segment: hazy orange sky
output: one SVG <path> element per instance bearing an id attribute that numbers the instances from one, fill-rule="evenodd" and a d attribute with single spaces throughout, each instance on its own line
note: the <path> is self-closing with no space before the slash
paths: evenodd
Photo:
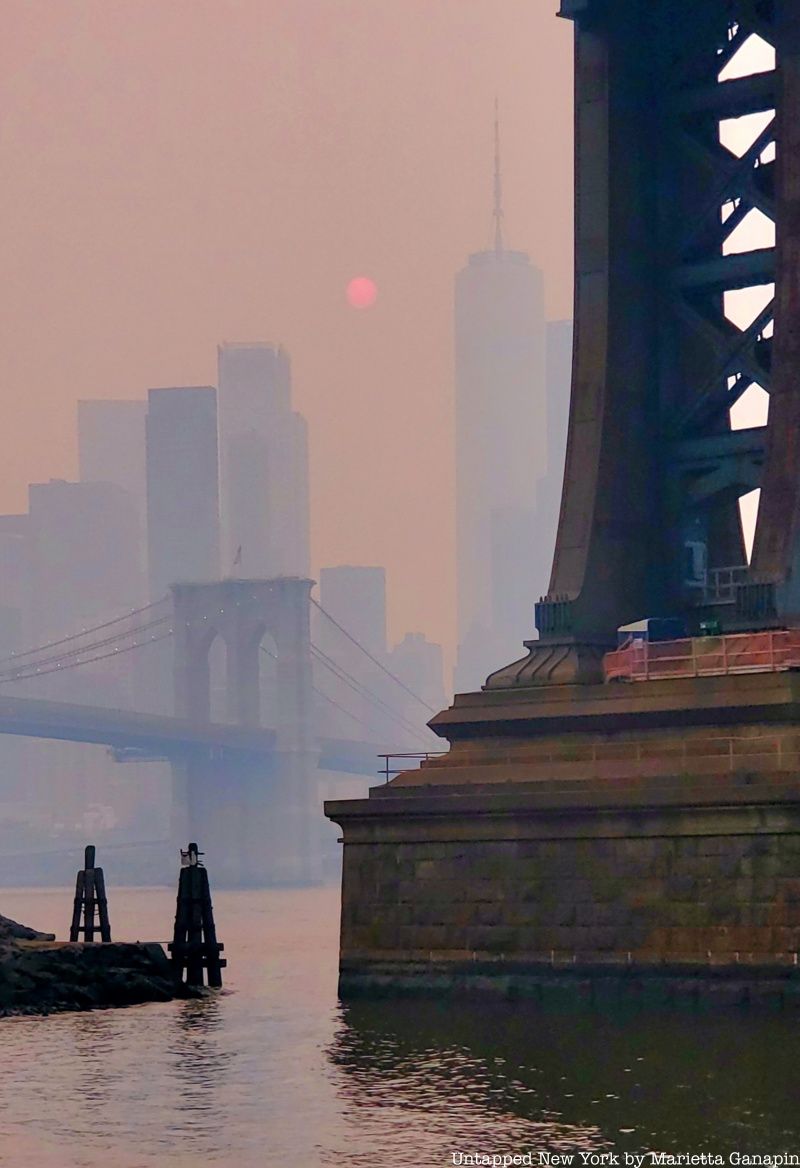
<path id="1" fill-rule="evenodd" d="M 295 404 L 310 421 L 313 568 L 332 563 L 384 564 L 388 570 L 390 635 L 418 629 L 452 649 L 455 627 L 453 464 L 452 280 L 467 255 L 491 240 L 492 113 L 495 94 L 500 99 L 507 240 L 545 270 L 549 317 L 571 315 L 572 194 L 571 25 L 555 17 L 556 0 L 6 0 L 0 15 L 0 244 L 4 266 L 0 298 L 0 375 L 4 396 L 0 449 L 0 509 L 24 510 L 28 482 L 77 475 L 75 404 L 80 397 L 143 397 L 149 386 L 216 382 L 216 344 L 223 340 L 262 340 L 285 344 L 292 357 Z M 347 306 L 346 281 L 360 273 L 374 278 L 380 292 L 374 308 L 359 311 Z"/>

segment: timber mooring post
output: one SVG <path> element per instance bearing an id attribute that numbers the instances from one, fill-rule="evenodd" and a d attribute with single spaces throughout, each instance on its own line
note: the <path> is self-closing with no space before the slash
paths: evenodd
<path id="1" fill-rule="evenodd" d="M 94 845 L 89 845 L 85 848 L 84 869 L 77 872 L 72 920 L 70 930 L 70 942 L 77 942 L 81 932 L 85 942 L 94 942 L 96 930 L 100 933 L 101 942 L 110 944 L 111 938 L 107 899 L 103 869 L 95 867 L 96 850 Z"/>
<path id="2" fill-rule="evenodd" d="M 181 860 L 173 941 L 168 947 L 172 957 L 173 969 L 177 980 L 185 980 L 188 985 L 204 985 L 204 969 L 207 970 L 207 984 L 211 987 L 220 987 L 222 983 L 221 969 L 228 963 L 219 956 L 224 947 L 217 939 L 207 871 L 199 858 L 202 854 L 196 842 L 191 842 L 186 851 L 181 850 Z"/>

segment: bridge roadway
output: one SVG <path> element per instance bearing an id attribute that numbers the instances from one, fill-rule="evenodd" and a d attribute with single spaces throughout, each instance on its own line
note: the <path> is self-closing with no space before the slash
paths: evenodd
<path id="1" fill-rule="evenodd" d="M 149 756 L 174 761 L 202 752 L 222 752 L 237 756 L 262 756 L 266 759 L 275 753 L 276 734 L 271 730 L 216 723 L 199 724 L 178 718 L 102 707 L 56 702 L 39 699 L 0 696 L 0 733 L 38 738 L 106 745 L 118 751 L 140 751 Z M 377 745 L 353 740 L 325 738 L 319 740 L 319 768 L 343 773 L 375 776 L 378 770 Z"/>

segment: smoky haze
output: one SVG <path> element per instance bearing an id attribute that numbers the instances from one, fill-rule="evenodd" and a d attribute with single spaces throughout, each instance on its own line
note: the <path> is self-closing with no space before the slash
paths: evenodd
<path id="1" fill-rule="evenodd" d="M 544 274 L 548 318 L 571 316 L 571 25 L 554 17 L 555 0 L 398 0 L 376 3 L 365 0 L 179 0 L 147 5 L 113 1 L 12 3 L 4 7 L 0 43 L 0 139 L 5 171 L 0 194 L 0 242 L 6 267 L 0 294 L 0 377 L 5 388 L 0 510 L 25 510 L 27 483 L 77 475 L 76 399 L 145 399 L 149 386 L 216 385 L 217 343 L 255 339 L 283 345 L 291 355 L 294 405 L 309 421 L 312 575 L 324 564 L 382 564 L 387 570 L 390 636 L 418 628 L 453 652 L 455 638 L 453 392 L 453 277 L 469 254 L 492 244 L 492 105 L 500 99 L 506 245 L 526 251 Z M 369 275 L 379 288 L 375 306 L 360 311 L 347 305 L 345 284 L 356 275 Z"/>

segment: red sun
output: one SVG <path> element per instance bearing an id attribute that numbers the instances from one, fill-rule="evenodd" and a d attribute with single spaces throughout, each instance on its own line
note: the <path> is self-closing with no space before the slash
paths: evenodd
<path id="1" fill-rule="evenodd" d="M 374 281 L 364 276 L 358 276 L 350 280 L 346 289 L 346 296 L 349 304 L 354 308 L 363 309 L 370 307 L 374 304 L 377 297 L 377 287 Z"/>

